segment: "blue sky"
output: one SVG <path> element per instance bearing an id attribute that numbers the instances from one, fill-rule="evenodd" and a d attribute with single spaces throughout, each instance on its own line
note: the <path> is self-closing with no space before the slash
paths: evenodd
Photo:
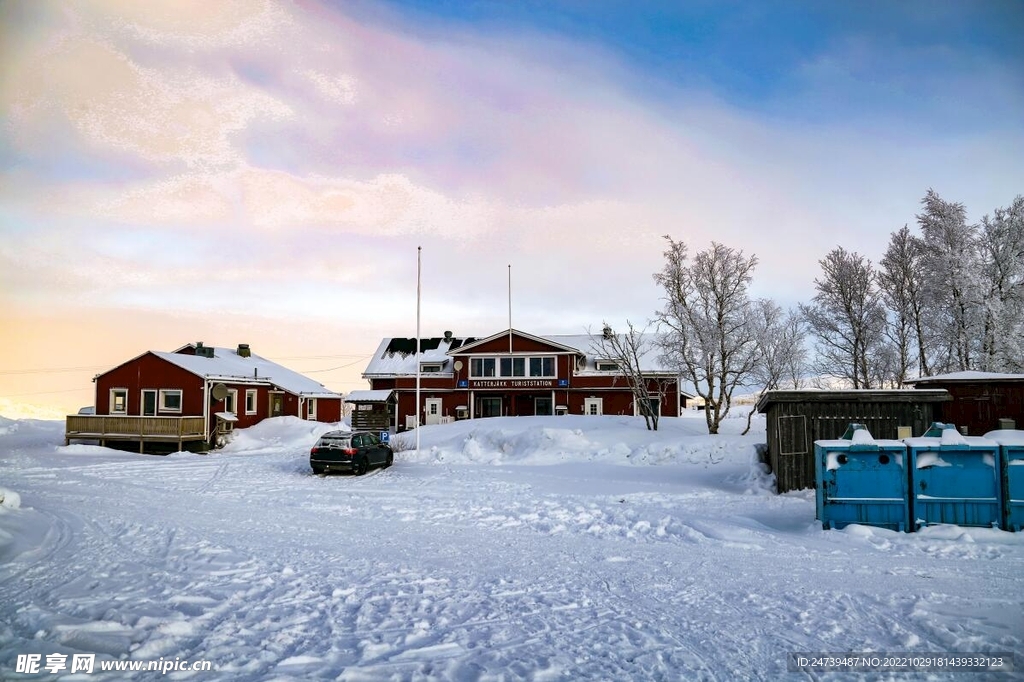
<path id="1" fill-rule="evenodd" d="M 0 331 L 0 348 L 17 375 L 0 375 L 0 400 L 70 408 L 90 401 L 91 376 L 52 369 L 112 366 L 147 349 L 173 349 L 191 340 L 232 347 L 240 341 L 344 391 L 362 387 L 361 363 L 383 336 L 413 334 L 416 246 L 424 247 L 423 331 L 486 336 L 507 323 L 507 266 L 512 265 L 514 324 L 530 333 L 572 333 L 652 318 L 660 302 L 651 274 L 660 269 L 665 233 L 700 250 L 715 240 L 759 256 L 753 292 L 789 306 L 811 298 L 818 260 L 838 244 L 878 261 L 890 233 L 913 221 L 927 189 L 964 204 L 973 221 L 1024 192 L 1024 44 L 1024 2 L 505 2 L 194 0 L 140 3 L 123 0 L 43 1 L 0 3 L 0 312 L 9 323 Z"/>

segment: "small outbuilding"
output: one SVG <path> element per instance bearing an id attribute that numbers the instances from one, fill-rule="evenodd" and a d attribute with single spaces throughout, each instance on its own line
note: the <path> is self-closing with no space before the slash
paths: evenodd
<path id="1" fill-rule="evenodd" d="M 397 399 L 393 390 L 387 389 L 361 390 L 350 391 L 344 402 L 352 405 L 351 420 L 351 425 L 354 430 L 385 431 L 398 431 L 396 407 Z"/>
<path id="2" fill-rule="evenodd" d="M 909 380 L 905 382 L 917 389 L 945 389 L 952 399 L 941 407 L 941 421 L 954 424 L 963 432 L 972 435 L 982 435 L 992 430 L 1021 428 L 1024 423 L 1024 374 L 1009 374 L 973 371 L 966 371 Z"/>
<path id="3" fill-rule="evenodd" d="M 922 435 L 931 423 L 939 418 L 939 406 L 951 398 L 946 390 L 778 390 L 765 392 L 756 404 L 756 410 L 766 415 L 767 442 L 767 462 L 776 477 L 777 493 L 815 487 L 814 441 L 839 439 L 851 423 L 864 424 L 873 437 L 880 439 L 895 439 Z"/>

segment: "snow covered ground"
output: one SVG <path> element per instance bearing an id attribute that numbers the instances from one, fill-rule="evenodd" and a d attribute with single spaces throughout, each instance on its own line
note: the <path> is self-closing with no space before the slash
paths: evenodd
<path id="1" fill-rule="evenodd" d="M 170 672 L 168 679 L 225 680 L 514 680 L 965 679 L 957 673 L 849 673 L 787 672 L 787 652 L 1016 652 L 1017 670 L 1024 669 L 1024 534 L 943 526 L 908 535 L 860 526 L 825 532 L 815 520 L 812 491 L 776 496 L 754 453 L 765 432 L 756 419 L 753 436 L 738 436 L 744 420 L 730 420 L 723 436 L 709 437 L 701 418 L 664 419 L 659 432 L 647 433 L 641 420 L 618 417 L 558 417 L 478 420 L 423 428 L 421 452 L 400 451 L 394 467 L 360 477 L 311 475 L 307 450 L 326 426 L 282 417 L 240 433 L 225 450 L 207 455 L 144 456 L 87 445 L 63 446 L 62 422 L 0 420 L 0 679 L 55 679 L 59 674 L 15 672 L 18 654 L 96 654 L 98 660 L 210 660 L 212 672 Z M 125 679 L 129 673 L 64 674 L 65 679 Z M 1017 673 L 975 673 L 970 680 L 1023 678 Z M 162 675 L 138 672 L 134 679 L 156 679 Z"/>

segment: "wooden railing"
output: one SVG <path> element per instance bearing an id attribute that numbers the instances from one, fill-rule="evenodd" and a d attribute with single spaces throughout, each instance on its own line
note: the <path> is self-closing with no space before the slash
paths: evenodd
<path id="1" fill-rule="evenodd" d="M 138 440 L 140 444 L 146 441 L 176 441 L 180 444 L 186 441 L 206 440 L 204 418 L 200 416 L 176 417 L 89 415 L 67 415 L 65 437 L 67 443 L 72 439 L 109 440 Z"/>

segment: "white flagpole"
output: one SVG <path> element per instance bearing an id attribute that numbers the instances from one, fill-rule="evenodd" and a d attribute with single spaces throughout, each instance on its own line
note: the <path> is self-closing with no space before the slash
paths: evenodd
<path id="1" fill-rule="evenodd" d="M 512 310 L 511 287 L 511 266 L 509 263 L 508 268 L 508 306 L 509 328 L 509 352 L 511 355 L 513 351 L 512 342 L 513 344 L 512 335 Z"/>
<path id="2" fill-rule="evenodd" d="M 420 315 L 421 307 L 421 255 L 422 247 L 417 246 L 417 297 L 416 320 L 416 381 L 415 416 L 416 438 L 416 452 L 419 453 L 420 447 L 420 403 L 421 381 L 421 360 L 420 356 L 421 350 Z"/>

